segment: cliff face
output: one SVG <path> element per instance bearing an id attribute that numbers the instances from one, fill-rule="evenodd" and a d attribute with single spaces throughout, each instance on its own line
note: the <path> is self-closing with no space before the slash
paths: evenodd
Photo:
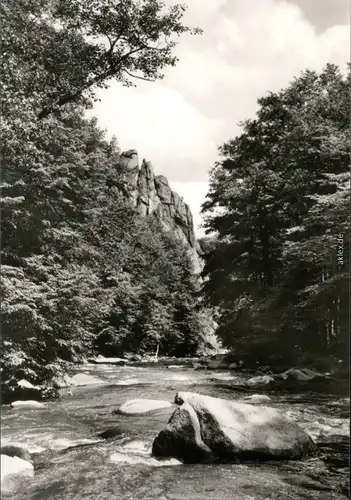
<path id="1" fill-rule="evenodd" d="M 140 167 L 137 150 L 129 150 L 121 154 L 121 164 L 127 171 L 131 187 L 130 197 L 135 207 L 137 207 L 141 214 L 145 216 L 153 216 L 157 217 L 167 231 L 171 232 L 179 239 L 189 246 L 189 250 L 194 264 L 194 272 L 199 273 L 201 270 L 200 248 L 195 237 L 192 213 L 189 207 L 179 195 L 170 188 L 168 181 L 165 177 L 161 175 L 155 176 L 151 162 L 143 160 Z"/>

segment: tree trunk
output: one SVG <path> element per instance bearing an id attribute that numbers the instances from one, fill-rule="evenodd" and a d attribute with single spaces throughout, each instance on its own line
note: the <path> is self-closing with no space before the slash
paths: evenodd
<path id="1" fill-rule="evenodd" d="M 159 342 L 157 345 L 156 351 L 154 357 L 154 358 L 157 362 L 159 351 Z"/>

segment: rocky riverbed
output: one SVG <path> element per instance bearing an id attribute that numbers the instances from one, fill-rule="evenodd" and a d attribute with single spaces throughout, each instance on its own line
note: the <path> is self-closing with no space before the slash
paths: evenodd
<path id="1" fill-rule="evenodd" d="M 62 388 L 60 400 L 46 403 L 40 408 L 2 407 L 2 445 L 16 445 L 26 448 L 30 453 L 34 468 L 34 477 L 28 478 L 8 495 L 19 500 L 69 500 L 73 499 L 102 500 L 116 499 L 127 500 L 207 500 L 343 499 L 347 497 L 349 435 L 348 393 L 336 382 L 296 381 L 290 379 L 289 386 L 278 386 L 273 383 L 250 383 L 254 377 L 262 374 L 237 372 L 232 370 L 196 369 L 199 365 L 184 366 L 173 359 L 161 365 L 149 363 L 136 366 L 123 366 L 110 363 L 88 363 L 74 367 L 70 375 L 74 381 L 70 387 Z M 185 464 L 174 458 L 157 459 L 151 456 L 152 443 L 173 413 L 175 396 L 178 391 L 195 392 L 232 401 L 252 400 L 253 404 L 263 405 L 278 409 L 292 419 L 315 440 L 318 450 L 317 455 L 300 460 L 259 461 L 255 460 L 236 463 Z M 135 413 L 128 402 L 134 399 L 147 399 L 167 402 L 154 405 L 148 413 Z"/>

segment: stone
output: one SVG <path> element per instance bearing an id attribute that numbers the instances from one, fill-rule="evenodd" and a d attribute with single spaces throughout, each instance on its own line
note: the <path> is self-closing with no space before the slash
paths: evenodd
<path id="1" fill-rule="evenodd" d="M 16 401 L 12 402 L 10 406 L 14 409 L 41 409 L 46 408 L 46 404 L 36 401 L 32 400 L 29 400 L 25 401 Z"/>
<path id="2" fill-rule="evenodd" d="M 18 457 L 12 457 L 1 453 L 1 490 L 2 494 L 7 494 L 12 492 L 18 488 L 23 482 L 34 477 L 34 469 L 33 465 L 29 462 Z"/>
<path id="3" fill-rule="evenodd" d="M 176 396 L 174 403 L 182 405 L 175 410 L 166 427 L 158 434 L 153 443 L 152 452 L 155 457 L 175 457 L 187 463 L 210 462 L 216 461 L 233 462 L 257 459 L 262 460 L 283 459 L 290 460 L 299 459 L 305 456 L 313 455 L 316 451 L 316 445 L 310 436 L 284 414 L 276 409 L 231 401 L 202 395 L 195 393 L 180 392 Z"/>
<path id="4" fill-rule="evenodd" d="M 42 400 L 42 386 L 37 386 L 25 379 L 22 379 L 18 381 L 12 379 L 11 381 L 2 381 L 2 404 L 8 404 L 13 401 L 24 400 Z"/>
<path id="5" fill-rule="evenodd" d="M 243 403 L 254 404 L 264 403 L 270 401 L 271 399 L 268 395 L 254 394 L 241 399 Z"/>
<path id="6" fill-rule="evenodd" d="M 158 219 L 166 231 L 170 232 L 178 239 L 184 242 L 189 248 L 189 255 L 193 264 L 193 270 L 195 274 L 199 274 L 203 268 L 203 264 L 200 255 L 201 251 L 196 239 L 194 230 L 193 217 L 190 208 L 178 194 L 172 190 L 166 177 L 161 175 L 155 176 L 152 164 L 144 159 L 140 167 L 139 166 L 138 154 L 136 150 L 129 150 L 121 154 L 120 159 L 121 166 L 126 170 L 129 183 L 129 197 L 133 204 L 143 216 L 153 216 Z"/>
<path id="7" fill-rule="evenodd" d="M 223 360 L 217 359 L 213 359 L 215 360 L 212 360 L 208 363 L 207 368 L 210 370 L 216 370 L 218 369 L 227 370 L 229 369 L 229 365 L 225 362 Z"/>
<path id="8" fill-rule="evenodd" d="M 17 386 L 24 389 L 31 389 L 35 390 L 40 391 L 41 388 L 33 385 L 33 384 L 24 379 L 23 379 L 19 381 L 18 380 Z"/>
<path id="9" fill-rule="evenodd" d="M 2 455 L 6 455 L 10 457 L 16 457 L 20 458 L 29 462 L 31 462 L 31 456 L 27 449 L 19 446 L 13 445 L 3 445 L 5 446 L 1 446 L 0 453 Z"/>
<path id="10" fill-rule="evenodd" d="M 53 386 L 56 388 L 61 389 L 66 388 L 77 385 L 77 384 L 74 379 L 66 374 L 61 377 L 55 377 L 52 381 Z"/>
<path id="11" fill-rule="evenodd" d="M 97 434 L 97 436 L 103 439 L 110 439 L 123 436 L 124 434 L 124 432 L 122 428 L 118 426 L 119 427 L 113 427 L 106 430 Z"/>
<path id="12" fill-rule="evenodd" d="M 133 415 L 147 413 L 151 411 L 167 408 L 172 408 L 173 404 L 169 402 L 160 400 L 142 399 L 134 399 L 126 402 L 119 407 L 114 413 L 118 414 L 127 415 Z"/>
<path id="13" fill-rule="evenodd" d="M 77 386 L 83 386 L 99 384 L 105 383 L 103 380 L 85 373 L 79 373 L 81 374 L 77 374 L 72 377 L 73 384 Z"/>
<path id="14" fill-rule="evenodd" d="M 126 360 L 121 358 L 115 357 L 105 357 L 101 355 L 100 355 L 95 358 L 89 358 L 88 361 L 89 362 L 93 364 L 109 364 L 118 365 L 122 366 L 126 364 Z"/>
<path id="15" fill-rule="evenodd" d="M 263 375 L 261 376 L 257 376 L 250 379 L 246 382 L 247 385 L 252 386 L 268 385 L 274 382 L 274 378 L 272 376 L 268 375 Z"/>
<path id="16" fill-rule="evenodd" d="M 235 362 L 233 363 L 231 363 L 228 368 L 231 370 L 237 370 L 239 368 L 239 364 Z"/>
<path id="17" fill-rule="evenodd" d="M 282 373 L 277 375 L 277 377 L 283 380 L 307 381 L 316 380 L 321 380 L 330 379 L 330 376 L 315 371 L 308 368 L 292 368 Z"/>

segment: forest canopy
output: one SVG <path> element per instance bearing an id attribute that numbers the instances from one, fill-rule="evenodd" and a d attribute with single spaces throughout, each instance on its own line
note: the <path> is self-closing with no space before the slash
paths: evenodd
<path id="1" fill-rule="evenodd" d="M 209 191 L 203 209 L 207 232 L 216 234 L 213 240 L 207 243 L 204 292 L 207 302 L 217 309 L 219 328 L 217 332 L 227 345 L 267 361 L 273 354 L 295 360 L 312 359 L 319 355 L 346 358 L 348 354 L 349 266 L 349 216 L 350 204 L 349 127 L 350 71 L 345 77 L 335 65 L 328 64 L 320 73 L 306 70 L 282 91 L 272 92 L 259 99 L 256 117 L 242 123 L 242 133 L 219 148 L 221 159 L 211 170 Z"/>
<path id="2" fill-rule="evenodd" d="M 196 353 L 201 320 L 198 310 L 198 283 L 187 246 L 164 231 L 156 219 L 141 217 L 131 202 L 129 195 L 130 180 L 120 160 L 120 149 L 116 139 L 109 140 L 95 119 L 86 119 L 85 112 L 95 98 L 95 91 L 113 79 L 128 86 L 134 78 L 161 79 L 163 68 L 177 63 L 173 51 L 175 41 L 181 34 L 198 32 L 181 24 L 185 7 L 178 5 L 165 9 L 164 3 L 153 0 L 93 0 L 5 0 L 1 5 L 2 43 L 1 93 L 2 135 L 1 163 L 2 171 L 2 243 L 1 304 L 3 353 L 2 377 L 4 392 L 15 387 L 17 381 L 23 378 L 31 383 L 40 384 L 51 378 L 63 361 L 94 353 L 122 354 L 126 352 L 154 353 L 158 346 L 160 354 L 188 355 Z"/>

